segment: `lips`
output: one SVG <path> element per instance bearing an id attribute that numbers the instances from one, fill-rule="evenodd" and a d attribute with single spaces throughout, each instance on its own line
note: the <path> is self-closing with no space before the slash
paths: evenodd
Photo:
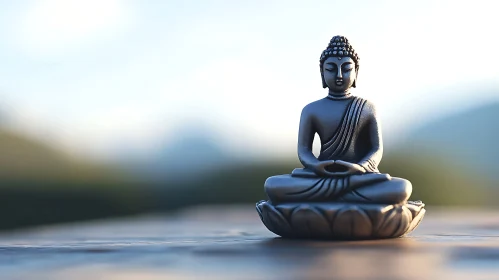
<path id="1" fill-rule="evenodd" d="M 335 83 L 337 86 L 342 86 L 343 85 L 343 81 L 341 80 L 336 80 Z"/>

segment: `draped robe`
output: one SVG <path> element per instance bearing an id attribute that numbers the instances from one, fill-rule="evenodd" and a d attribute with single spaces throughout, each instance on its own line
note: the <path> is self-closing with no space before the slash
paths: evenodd
<path id="1" fill-rule="evenodd" d="M 322 161 L 329 160 L 342 160 L 353 163 L 357 163 L 366 169 L 366 173 L 359 175 L 321 177 L 308 168 L 297 168 L 290 174 L 274 176 L 267 179 L 265 186 L 266 191 L 272 201 L 343 201 L 345 197 L 353 197 L 358 201 L 370 202 L 374 200 L 356 189 L 360 187 L 389 180 L 391 177 L 387 174 L 380 174 L 377 167 L 381 158 L 382 148 L 381 137 L 373 106 L 366 100 L 359 97 L 351 97 L 348 104 L 345 108 L 340 122 L 331 137 L 327 139 L 321 139 L 321 151 L 318 159 Z M 317 102 L 338 102 L 334 100 L 320 100 Z"/>

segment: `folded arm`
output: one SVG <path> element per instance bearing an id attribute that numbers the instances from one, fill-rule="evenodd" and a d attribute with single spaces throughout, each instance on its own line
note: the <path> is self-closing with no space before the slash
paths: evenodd
<path id="1" fill-rule="evenodd" d="M 298 158 L 305 168 L 308 168 L 314 170 L 314 167 L 318 165 L 319 161 L 312 152 L 313 144 L 315 133 L 313 120 L 313 116 L 309 110 L 307 105 L 302 111 L 300 119 L 299 131 L 298 138 Z"/>
<path id="2" fill-rule="evenodd" d="M 383 148 L 381 130 L 380 124 L 374 107 L 371 103 L 370 106 L 370 110 L 368 126 L 369 137 L 371 145 L 371 149 L 362 159 L 358 164 L 365 168 L 367 172 L 378 172 L 378 166 L 381 160 L 383 152 Z"/>

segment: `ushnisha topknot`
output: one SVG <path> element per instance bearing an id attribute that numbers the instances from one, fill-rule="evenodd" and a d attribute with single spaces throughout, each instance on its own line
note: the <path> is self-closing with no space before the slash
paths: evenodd
<path id="1" fill-rule="evenodd" d="M 326 59 L 330 57 L 351 57 L 358 66 L 359 61 L 359 57 L 346 37 L 338 35 L 332 38 L 329 43 L 327 48 L 322 52 L 320 59 L 321 66 Z"/>
<path id="2" fill-rule="evenodd" d="M 351 45 L 346 37 L 339 35 L 332 37 L 326 49 L 322 53 L 320 57 L 320 69 L 323 83 L 323 87 L 326 88 L 327 86 L 323 78 L 323 67 L 324 61 L 331 57 L 350 57 L 355 63 L 356 70 L 358 73 L 359 65 L 359 60 L 360 60 L 358 55 Z M 355 87 L 355 84 L 352 86 Z"/>

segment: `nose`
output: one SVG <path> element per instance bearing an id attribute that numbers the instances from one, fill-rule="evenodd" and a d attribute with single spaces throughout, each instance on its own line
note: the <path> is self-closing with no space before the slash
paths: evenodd
<path id="1" fill-rule="evenodd" d="M 342 72 L 340 67 L 337 72 L 336 78 L 337 80 L 342 79 Z"/>

